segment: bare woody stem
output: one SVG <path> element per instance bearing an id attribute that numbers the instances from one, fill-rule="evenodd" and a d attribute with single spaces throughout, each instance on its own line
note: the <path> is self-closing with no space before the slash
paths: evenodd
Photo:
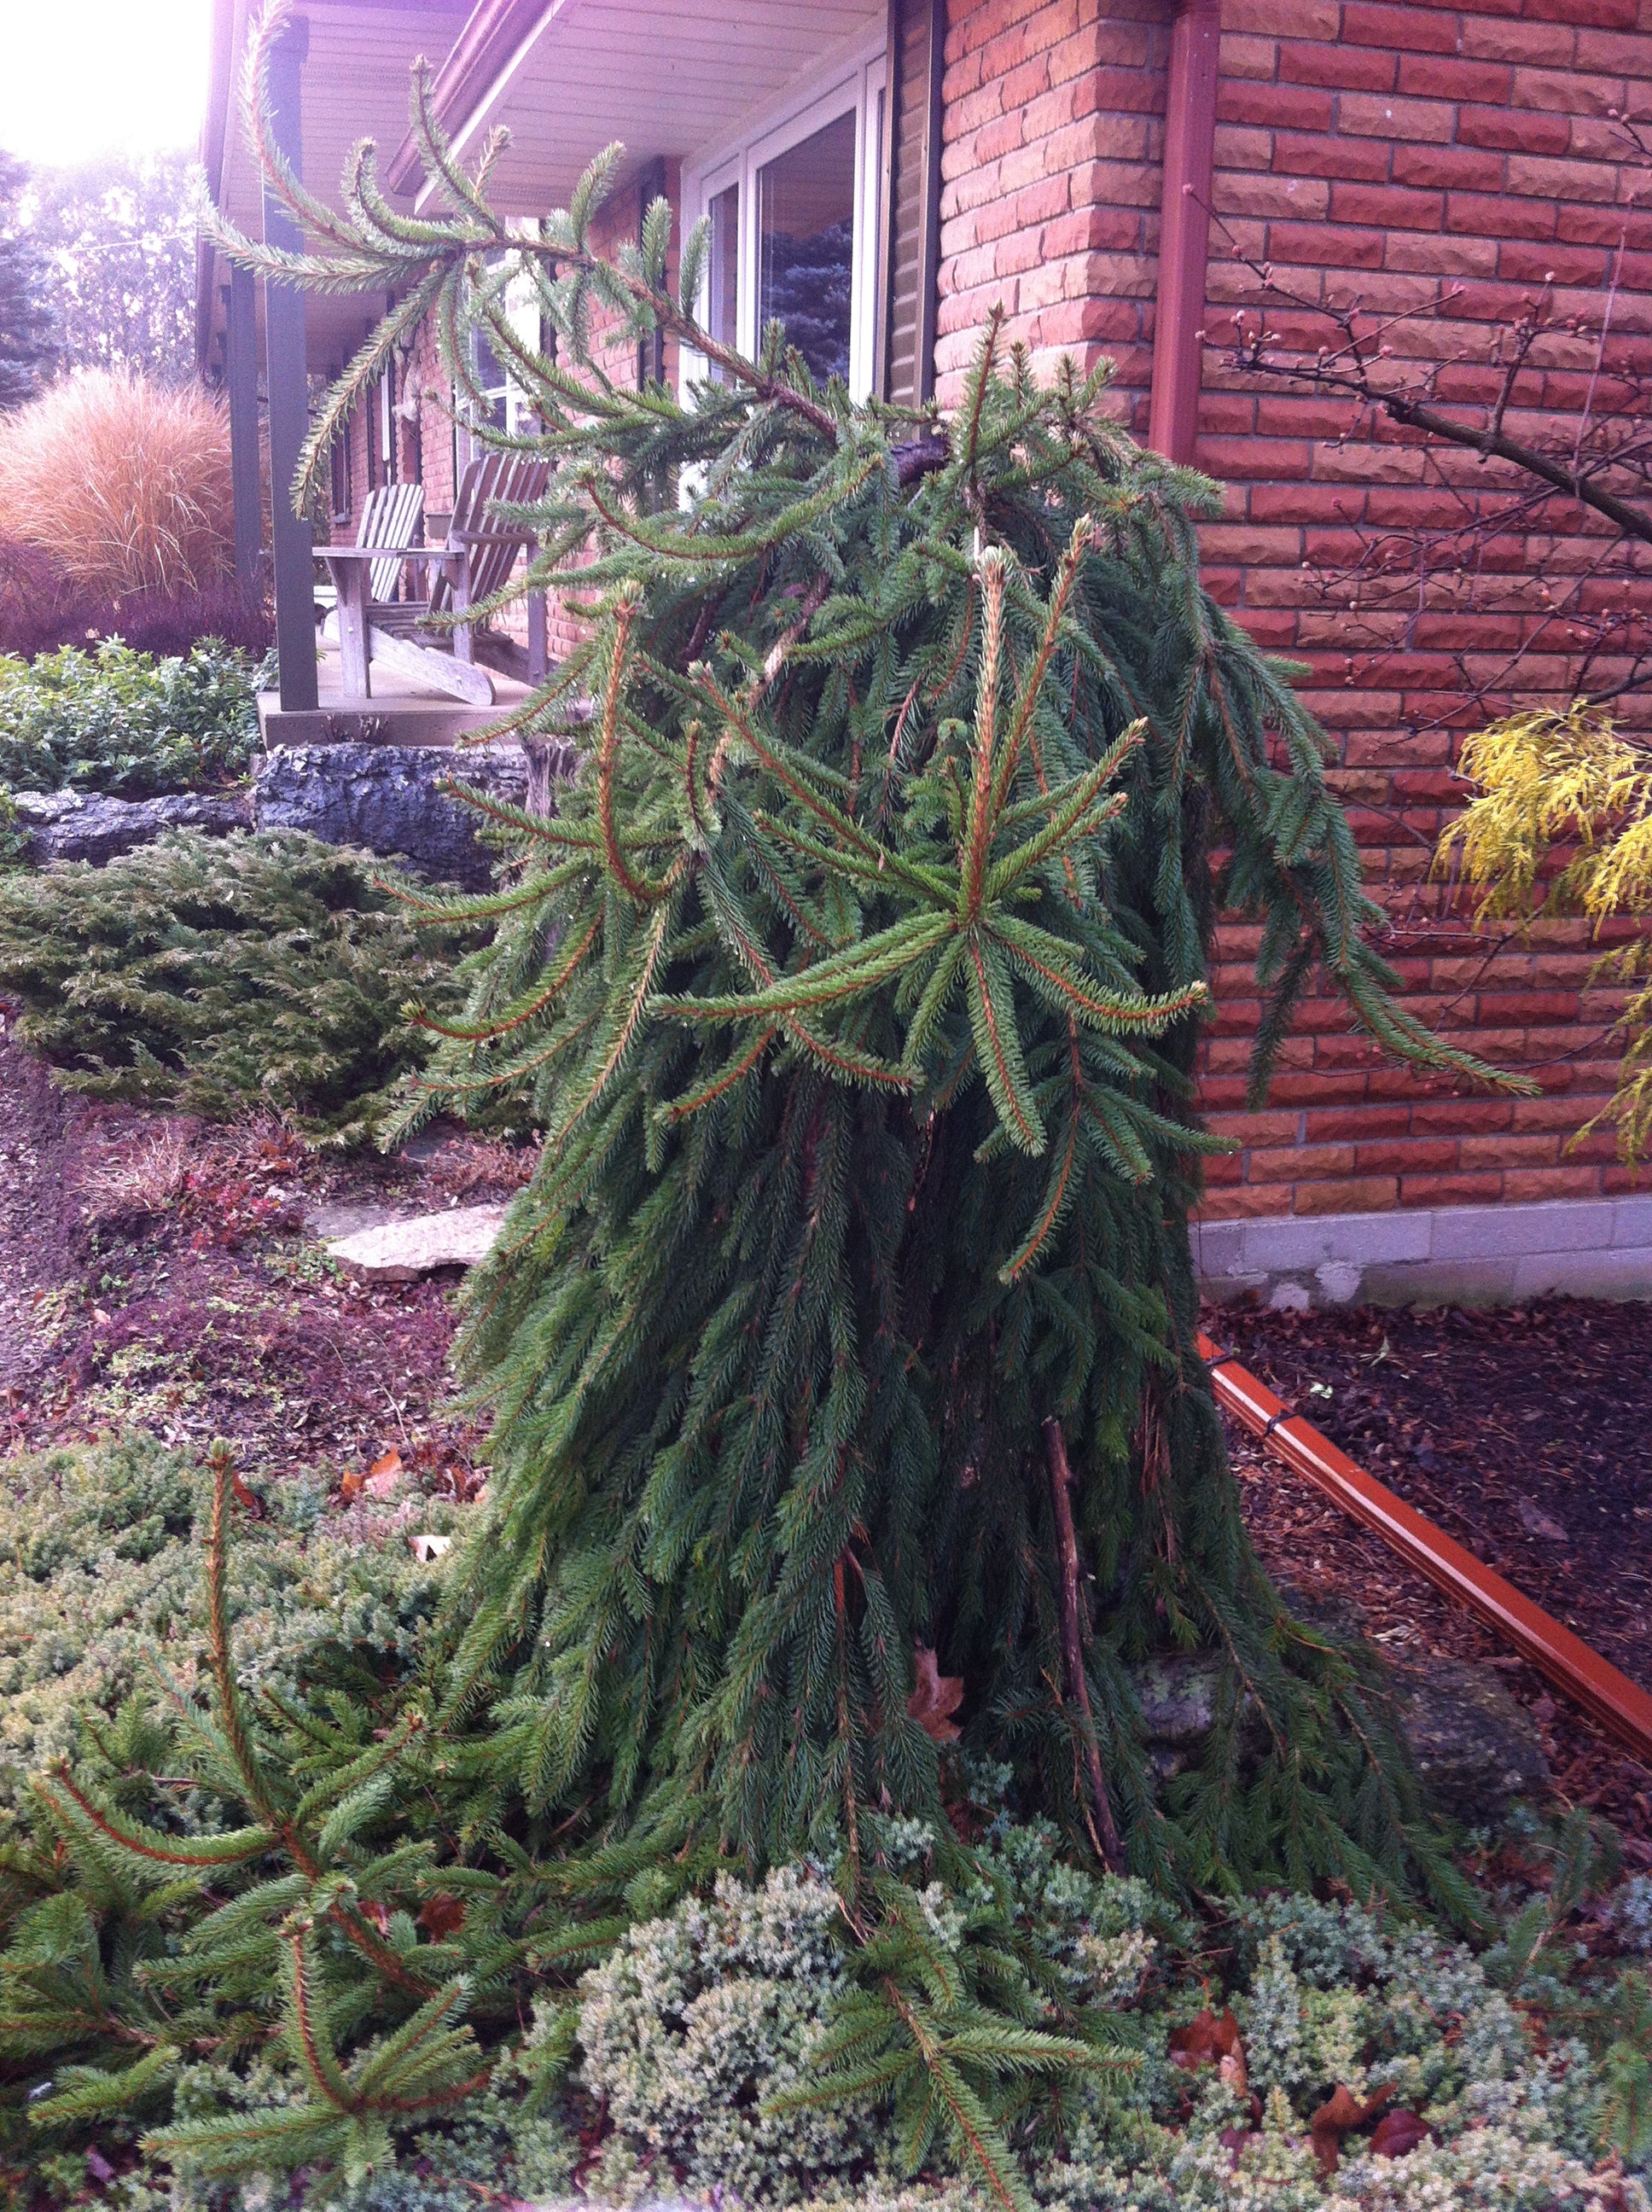
<path id="1" fill-rule="evenodd" d="M 1556 460 L 1499 431 L 1488 432 L 1456 421 L 1432 406 L 1400 394 L 1376 394 L 1375 400 L 1396 422 L 1491 458 L 1501 459 L 1577 500 L 1613 522 L 1625 535 L 1652 544 L 1652 515 L 1595 483 L 1588 473 Z"/>
<path id="2" fill-rule="evenodd" d="M 848 1686 L 847 1597 L 843 1557 L 841 1553 L 834 1566 L 834 1587 L 836 1617 L 836 1641 L 839 1678 L 837 1690 L 838 1723 L 844 1760 L 844 1799 L 853 1896 L 859 1893 L 861 1875 L 857 1804 L 854 1784 L 853 1738 Z"/>
<path id="3" fill-rule="evenodd" d="M 1480 425 L 1455 418 L 1412 390 L 1382 387 L 1371 376 L 1373 337 L 1362 337 L 1357 328 L 1357 307 L 1332 311 L 1279 283 L 1269 265 L 1240 253 L 1264 291 L 1308 313 L 1324 316 L 1341 332 L 1341 347 L 1314 359 L 1282 359 L 1270 352 L 1266 328 L 1237 346 L 1233 361 L 1240 369 L 1342 394 L 1382 412 L 1398 424 L 1488 459 L 1499 459 L 1604 516 L 1627 537 L 1652 544 L 1652 514 L 1596 482 L 1594 472 L 1580 465 L 1577 449 L 1567 463 L 1506 434 L 1503 418 L 1542 325 L 1534 309 L 1521 319 L 1498 398 Z M 1384 330 L 1412 318 L 1401 313 L 1382 324 Z"/>
<path id="4" fill-rule="evenodd" d="M 1060 1422 L 1052 1416 L 1042 1423 L 1056 1533 L 1059 1571 L 1058 1592 L 1066 1698 L 1078 1715 L 1090 1789 L 1088 1819 L 1092 1843 L 1108 1869 L 1116 1874 L 1124 1872 L 1125 1856 L 1108 1800 L 1084 1665 L 1082 1603 L 1078 1547 L 1071 1498 L 1072 1473 Z"/>

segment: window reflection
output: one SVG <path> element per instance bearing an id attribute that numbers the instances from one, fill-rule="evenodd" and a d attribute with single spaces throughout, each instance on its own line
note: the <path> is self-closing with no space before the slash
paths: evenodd
<path id="1" fill-rule="evenodd" d="M 507 372 L 486 332 L 479 326 L 473 331 L 473 373 L 475 384 L 484 404 L 478 410 L 473 404 L 472 416 L 502 433 L 508 423 L 508 383 Z"/>
<path id="2" fill-rule="evenodd" d="M 817 380 L 835 376 L 847 380 L 849 373 L 855 179 L 855 116 L 852 110 L 764 166 L 758 173 L 758 321 L 759 333 L 777 319 Z"/>

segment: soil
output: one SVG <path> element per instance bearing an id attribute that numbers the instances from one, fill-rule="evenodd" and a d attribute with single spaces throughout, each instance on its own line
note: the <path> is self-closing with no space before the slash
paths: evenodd
<path id="1" fill-rule="evenodd" d="M 525 1151 L 439 1127 L 397 1159 L 310 1152 L 273 1121 L 226 1129 L 61 1092 L 32 1055 L 0 1034 L 0 1449 L 39 1449 L 135 1424 L 198 1453 L 216 1437 L 228 1437 L 249 1484 L 319 1480 L 342 1506 L 357 1495 L 367 1474 L 392 1454 L 419 1488 L 466 1498 L 478 1486 L 477 1424 L 453 1410 L 447 1364 L 459 1271 L 449 1268 L 415 1284 L 362 1285 L 340 1274 L 322 1239 L 367 1223 L 506 1197 L 531 1171 Z"/>
<path id="2" fill-rule="evenodd" d="M 480 1425 L 455 1407 L 447 1361 L 456 1323 L 457 1269 L 410 1285 L 361 1285 L 339 1273 L 324 1241 L 367 1222 L 507 1197 L 531 1172 L 530 1152 L 439 1127 L 397 1158 L 309 1152 L 274 1121 L 226 1128 L 67 1094 L 7 1033 L 0 1010 L 0 1451 L 40 1449 L 136 1425 L 197 1454 L 222 1435 L 252 1492 L 291 1481 L 322 1487 L 344 1528 L 383 1541 L 374 1470 L 393 1465 L 401 1480 L 396 1526 L 424 1495 L 474 1498 L 485 1477 Z M 1645 1417 L 1652 1308 L 1554 1301 L 1523 1313 L 1208 1314 L 1211 1333 L 1362 1462 L 1642 1681 L 1652 1656 L 1652 1423 Z M 1652 1778 L 1491 1635 L 1236 1428 L 1230 1436 L 1251 1534 L 1276 1576 L 1358 1620 L 1379 1644 L 1412 1662 L 1443 1654 L 1494 1664 L 1541 1725 L 1559 1798 L 1594 1808 L 1619 1826 L 1631 1863 L 1652 1868 Z"/>
<path id="3" fill-rule="evenodd" d="M 1644 1380 L 1652 1360 L 1652 1305 L 1553 1299 L 1525 1309 L 1206 1313 L 1211 1336 L 1356 1461 L 1638 1682 L 1652 1683 L 1652 1398 Z M 1295 1588 L 1348 1612 L 1395 1657 L 1424 1662 L 1434 1653 L 1495 1665 L 1541 1727 L 1558 1798 L 1600 1812 L 1620 1829 L 1631 1863 L 1652 1868 L 1652 1773 L 1550 1687 L 1531 1666 L 1248 1436 L 1230 1428 L 1250 1531 L 1272 1571 Z"/>

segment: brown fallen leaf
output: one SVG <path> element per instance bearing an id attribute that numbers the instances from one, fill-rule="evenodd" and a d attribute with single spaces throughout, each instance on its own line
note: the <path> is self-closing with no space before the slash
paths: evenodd
<path id="1" fill-rule="evenodd" d="M 354 1502 L 361 1492 L 365 1478 L 361 1470 L 348 1470 L 341 1478 L 339 1486 L 341 1498 L 347 1504 Z"/>
<path id="2" fill-rule="evenodd" d="M 915 1686 L 908 1701 L 908 1714 L 937 1742 L 956 1741 L 962 1734 L 959 1727 L 951 1717 L 963 1700 L 963 1679 L 940 1675 L 936 1652 L 930 1647 L 914 1646 Z"/>
<path id="3" fill-rule="evenodd" d="M 437 1940 L 456 1931 L 463 1925 L 465 1917 L 465 1905 L 463 1899 L 439 1893 L 428 1899 L 418 1914 L 419 1923 Z"/>
<path id="4" fill-rule="evenodd" d="M 1218 2142 L 1229 2152 L 1231 2168 L 1236 2172 L 1241 2165 L 1244 2146 L 1251 2138 L 1252 2131 L 1236 2127 L 1230 2127 L 1221 2131 Z"/>
<path id="5" fill-rule="evenodd" d="M 239 1474 L 232 1469 L 231 1479 L 233 1492 L 238 1504 L 252 1520 L 258 1522 L 265 1518 L 265 1508 L 264 1499 L 246 1484 Z"/>
<path id="6" fill-rule="evenodd" d="M 399 1452 L 392 1449 L 381 1455 L 369 1470 L 361 1486 L 367 1494 L 379 1498 L 388 1498 L 400 1486 L 404 1474 L 404 1466 Z"/>
<path id="7" fill-rule="evenodd" d="M 1407 2108 L 1397 2108 L 1385 2114 L 1371 2135 L 1370 2148 L 1376 2154 L 1388 2158 L 1404 2157 L 1416 2148 L 1426 2139 L 1431 2130 L 1416 2112 Z"/>
<path id="8" fill-rule="evenodd" d="M 1564 1543 L 1568 1540 L 1568 1533 L 1565 1528 L 1546 1512 L 1531 1498 L 1523 1496 L 1516 1500 L 1515 1510 L 1518 1519 L 1528 1534 L 1546 1542 Z"/>
<path id="9" fill-rule="evenodd" d="M 1337 2084 L 1331 2097 L 1310 2116 L 1310 2140 L 1323 2177 L 1328 2178 L 1338 2167 L 1343 2136 L 1364 2125 L 1383 2110 L 1396 2093 L 1391 2086 L 1378 2089 L 1370 2099 L 1362 2100 L 1341 2083 Z"/>
<path id="10" fill-rule="evenodd" d="M 1242 2070 L 1244 2062 L 1238 2024 L 1230 2008 L 1218 2016 L 1207 2006 L 1190 2022 L 1171 2032 L 1169 2040 L 1169 2063 L 1189 2071 L 1204 2063 L 1230 2061 L 1236 2057 Z"/>

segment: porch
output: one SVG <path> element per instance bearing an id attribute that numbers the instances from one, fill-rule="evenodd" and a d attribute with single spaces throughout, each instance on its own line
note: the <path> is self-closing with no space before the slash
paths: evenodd
<path id="1" fill-rule="evenodd" d="M 530 694 L 526 684 L 495 668 L 490 671 L 495 697 L 491 707 L 475 707 L 438 693 L 395 668 L 374 665 L 371 697 L 362 698 L 347 685 L 338 647 L 322 641 L 315 657 L 316 697 L 313 707 L 286 708 L 277 690 L 260 693 L 257 705 L 263 747 L 332 743 L 377 743 L 387 744 L 452 747 L 473 732 L 485 730 L 523 703 Z"/>
<path id="2" fill-rule="evenodd" d="M 586 161 L 614 138 L 629 149 L 604 218 L 610 247 L 635 235 L 643 210 L 662 192 L 672 203 L 680 234 L 703 216 L 713 226 L 713 265 L 701 312 L 718 336 L 755 352 L 762 325 L 777 313 L 802 331 L 817 373 L 843 374 L 854 392 L 920 403 L 932 388 L 938 196 L 938 108 L 944 0 L 735 0 L 713 12 L 690 0 L 481 0 L 471 11 L 380 0 L 309 0 L 273 52 L 270 87 L 276 139 L 296 173 L 325 198 L 360 136 L 372 135 L 396 204 L 415 213 L 430 196 L 405 127 L 410 68 L 421 52 L 434 62 L 438 116 L 462 157 L 501 124 L 511 135 L 489 190 L 498 211 L 529 225 L 568 198 Z M 369 700 L 354 696 L 337 648 L 316 637 L 317 536 L 352 544 L 367 498 L 392 483 L 420 486 L 426 524 L 416 544 L 438 544 L 465 467 L 480 443 L 452 411 L 452 395 L 426 332 L 391 366 L 335 453 L 328 530 L 315 532 L 273 488 L 290 486 L 314 404 L 391 303 L 381 296 L 320 298 L 254 283 L 203 246 L 197 276 L 197 349 L 227 392 L 235 455 L 237 567 L 249 580 L 267 559 L 276 589 L 280 693 L 260 706 L 267 740 L 282 744 L 366 730 L 410 743 L 445 743 L 494 719 L 523 694 L 519 681 L 495 672 L 494 708 L 472 708 L 375 663 Z M 283 209 L 265 195 L 233 99 L 248 42 L 252 0 L 215 0 L 213 91 L 203 151 L 211 197 L 246 234 L 295 246 L 298 234 Z M 611 374 L 674 382 L 692 368 L 659 344 L 604 362 Z M 499 427 L 515 426 L 519 396 L 476 363 Z"/>

